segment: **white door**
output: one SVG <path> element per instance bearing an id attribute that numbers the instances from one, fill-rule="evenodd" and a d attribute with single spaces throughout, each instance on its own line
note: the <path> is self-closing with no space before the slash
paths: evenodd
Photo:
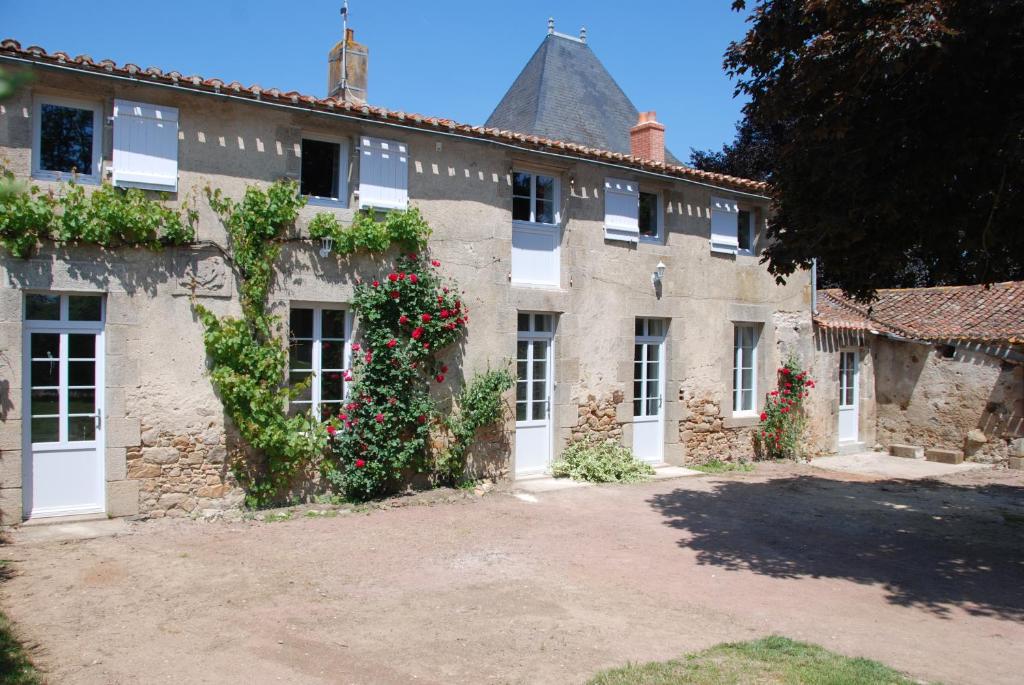
<path id="1" fill-rule="evenodd" d="M 634 351 L 634 395 L 633 450 L 636 458 L 653 463 L 661 463 L 664 458 L 664 358 L 665 322 L 659 319 L 637 319 Z"/>
<path id="2" fill-rule="evenodd" d="M 840 443 L 857 442 L 859 438 L 858 386 L 859 374 L 859 361 L 857 351 L 840 351 L 839 380 L 839 403 L 838 434 Z"/>
<path id="3" fill-rule="evenodd" d="M 27 294 L 23 350 L 25 387 L 24 454 L 24 512 L 29 518 L 105 512 L 103 416 L 103 302 L 101 296 L 53 295 Z"/>
<path id="4" fill-rule="evenodd" d="M 553 319 L 552 315 L 520 313 L 518 317 L 515 464 L 515 472 L 517 476 L 536 474 L 546 471 L 551 461 L 552 447 L 551 413 L 553 380 Z"/>

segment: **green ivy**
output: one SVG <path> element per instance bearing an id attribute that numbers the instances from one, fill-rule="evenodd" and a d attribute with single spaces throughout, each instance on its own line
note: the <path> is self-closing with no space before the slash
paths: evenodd
<path id="1" fill-rule="evenodd" d="M 72 181 L 59 187 L 57 191 L 43 192 L 38 186 L 17 184 L 12 171 L 5 169 L 2 173 L 8 192 L 0 194 L 0 246 L 16 257 L 27 258 L 39 243 L 47 239 L 64 244 L 92 244 L 108 247 L 140 247 L 158 249 L 165 245 L 180 245 L 194 242 L 198 214 L 186 200 L 179 209 L 169 207 L 138 189 L 121 189 L 105 183 L 87 193 L 84 187 Z"/>
<path id="2" fill-rule="evenodd" d="M 416 207 L 405 211 L 390 211 L 385 214 L 382 220 L 378 220 L 376 214 L 369 212 L 357 212 L 350 228 L 344 228 L 333 213 L 321 213 L 314 217 L 309 226 L 310 235 L 315 239 L 324 238 L 333 238 L 335 251 L 342 256 L 362 251 L 374 254 L 382 254 L 394 244 L 410 250 L 419 250 L 424 248 L 431 233 L 430 228 Z"/>
<path id="3" fill-rule="evenodd" d="M 450 484 L 458 483 L 464 477 L 465 467 L 465 453 L 479 429 L 496 423 L 502 418 L 504 407 L 501 401 L 502 394 L 514 387 L 515 379 L 508 369 L 500 369 L 487 371 L 477 375 L 462 389 L 456 400 L 457 411 L 449 415 L 444 423 L 450 437 L 448 448 L 437 460 L 435 467 L 438 476 L 444 481 Z"/>

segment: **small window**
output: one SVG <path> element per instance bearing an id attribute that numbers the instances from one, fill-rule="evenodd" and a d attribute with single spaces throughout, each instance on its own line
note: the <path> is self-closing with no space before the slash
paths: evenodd
<path id="1" fill-rule="evenodd" d="M 42 178 L 52 178 L 65 177 L 73 174 L 80 180 L 98 183 L 100 176 L 101 152 L 101 109 L 99 104 L 55 98 L 46 98 L 35 101 L 35 132 L 33 150 L 33 174 Z"/>
<path id="2" fill-rule="evenodd" d="M 301 172 L 300 193 L 314 200 L 322 200 L 347 206 L 348 185 L 347 180 L 348 144 L 344 143 L 304 138 L 301 143 Z"/>
<path id="3" fill-rule="evenodd" d="M 322 420 L 340 412 L 341 406 L 347 394 L 346 370 L 351 366 L 350 338 L 351 324 L 347 310 L 338 308 L 293 306 L 289 314 L 289 384 L 294 385 L 309 380 L 309 386 L 291 402 L 291 413 L 309 412 Z"/>
<path id="4" fill-rule="evenodd" d="M 513 220 L 516 221 L 545 224 L 558 224 L 558 183 L 554 177 L 525 171 L 514 171 L 513 176 Z"/>
<path id="5" fill-rule="evenodd" d="M 750 211 L 740 209 L 737 214 L 737 236 L 738 250 L 740 253 L 753 254 L 754 236 L 754 230 L 753 215 Z"/>
<path id="6" fill-rule="evenodd" d="M 639 193 L 639 214 L 638 221 L 639 235 L 643 239 L 657 240 L 661 238 L 661 219 L 659 194 L 641 191 Z"/>
<path id="7" fill-rule="evenodd" d="M 733 404 L 733 414 L 753 414 L 756 410 L 756 356 L 758 337 L 757 326 L 750 324 L 737 324 L 734 328 Z"/>

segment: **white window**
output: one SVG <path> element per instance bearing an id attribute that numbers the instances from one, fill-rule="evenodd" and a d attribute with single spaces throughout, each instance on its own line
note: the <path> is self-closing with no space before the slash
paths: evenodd
<path id="1" fill-rule="evenodd" d="M 300 193 L 309 198 L 310 204 L 321 205 L 333 205 L 346 207 L 348 203 L 348 179 L 349 145 L 347 140 L 327 140 L 304 137 L 301 142 L 301 164 Z"/>
<path id="2" fill-rule="evenodd" d="M 177 192 L 178 174 L 178 108 L 120 100 L 114 100 L 112 181 L 115 186 L 134 187 L 171 192 Z"/>
<path id="3" fill-rule="evenodd" d="M 556 287 L 560 285 L 560 246 L 559 183 L 556 177 L 528 171 L 517 170 L 513 174 L 513 219 L 511 269 L 511 280 L 516 283 Z"/>
<path id="4" fill-rule="evenodd" d="M 34 102 L 34 126 L 32 172 L 35 177 L 43 179 L 69 178 L 73 173 L 80 182 L 98 183 L 101 177 L 102 143 L 102 109 L 99 103 L 47 96 L 38 98 Z"/>
<path id="5" fill-rule="evenodd" d="M 347 392 L 346 372 L 351 366 L 350 336 L 351 332 L 351 317 L 348 311 L 336 307 L 299 305 L 291 307 L 289 318 L 289 381 L 292 386 L 313 376 L 309 386 L 291 402 L 291 412 L 309 412 L 322 420 L 339 413 Z"/>
<path id="6" fill-rule="evenodd" d="M 756 411 L 756 358 L 758 338 L 758 330 L 756 325 L 750 324 L 735 324 L 734 329 L 733 400 L 733 413 L 737 415 L 753 415 Z"/>
<path id="7" fill-rule="evenodd" d="M 736 201 L 719 198 L 712 198 L 711 205 L 711 251 L 737 254 L 753 254 L 755 236 L 754 213 L 748 210 L 741 209 Z"/>
<path id="8" fill-rule="evenodd" d="M 359 201 L 358 208 L 389 209 L 406 209 L 408 205 L 408 154 L 407 145 L 403 142 L 394 141 L 362 136 L 360 140 Z"/>
<path id="9" fill-rule="evenodd" d="M 611 178 L 605 178 L 605 239 L 636 243 L 638 240 L 657 241 L 661 240 L 661 201 L 660 194 L 640 190 L 636 182 Z"/>

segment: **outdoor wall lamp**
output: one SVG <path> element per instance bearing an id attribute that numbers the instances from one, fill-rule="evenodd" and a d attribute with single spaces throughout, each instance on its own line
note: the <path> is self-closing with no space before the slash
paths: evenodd
<path id="1" fill-rule="evenodd" d="M 321 246 L 319 252 L 320 258 L 327 258 L 330 254 L 332 250 L 333 246 L 333 238 L 328 236 L 329 237 L 321 237 Z"/>
<path id="2" fill-rule="evenodd" d="M 656 269 L 651 275 L 651 279 L 652 285 L 656 285 L 661 283 L 667 268 L 663 262 L 659 261 L 656 267 Z"/>

